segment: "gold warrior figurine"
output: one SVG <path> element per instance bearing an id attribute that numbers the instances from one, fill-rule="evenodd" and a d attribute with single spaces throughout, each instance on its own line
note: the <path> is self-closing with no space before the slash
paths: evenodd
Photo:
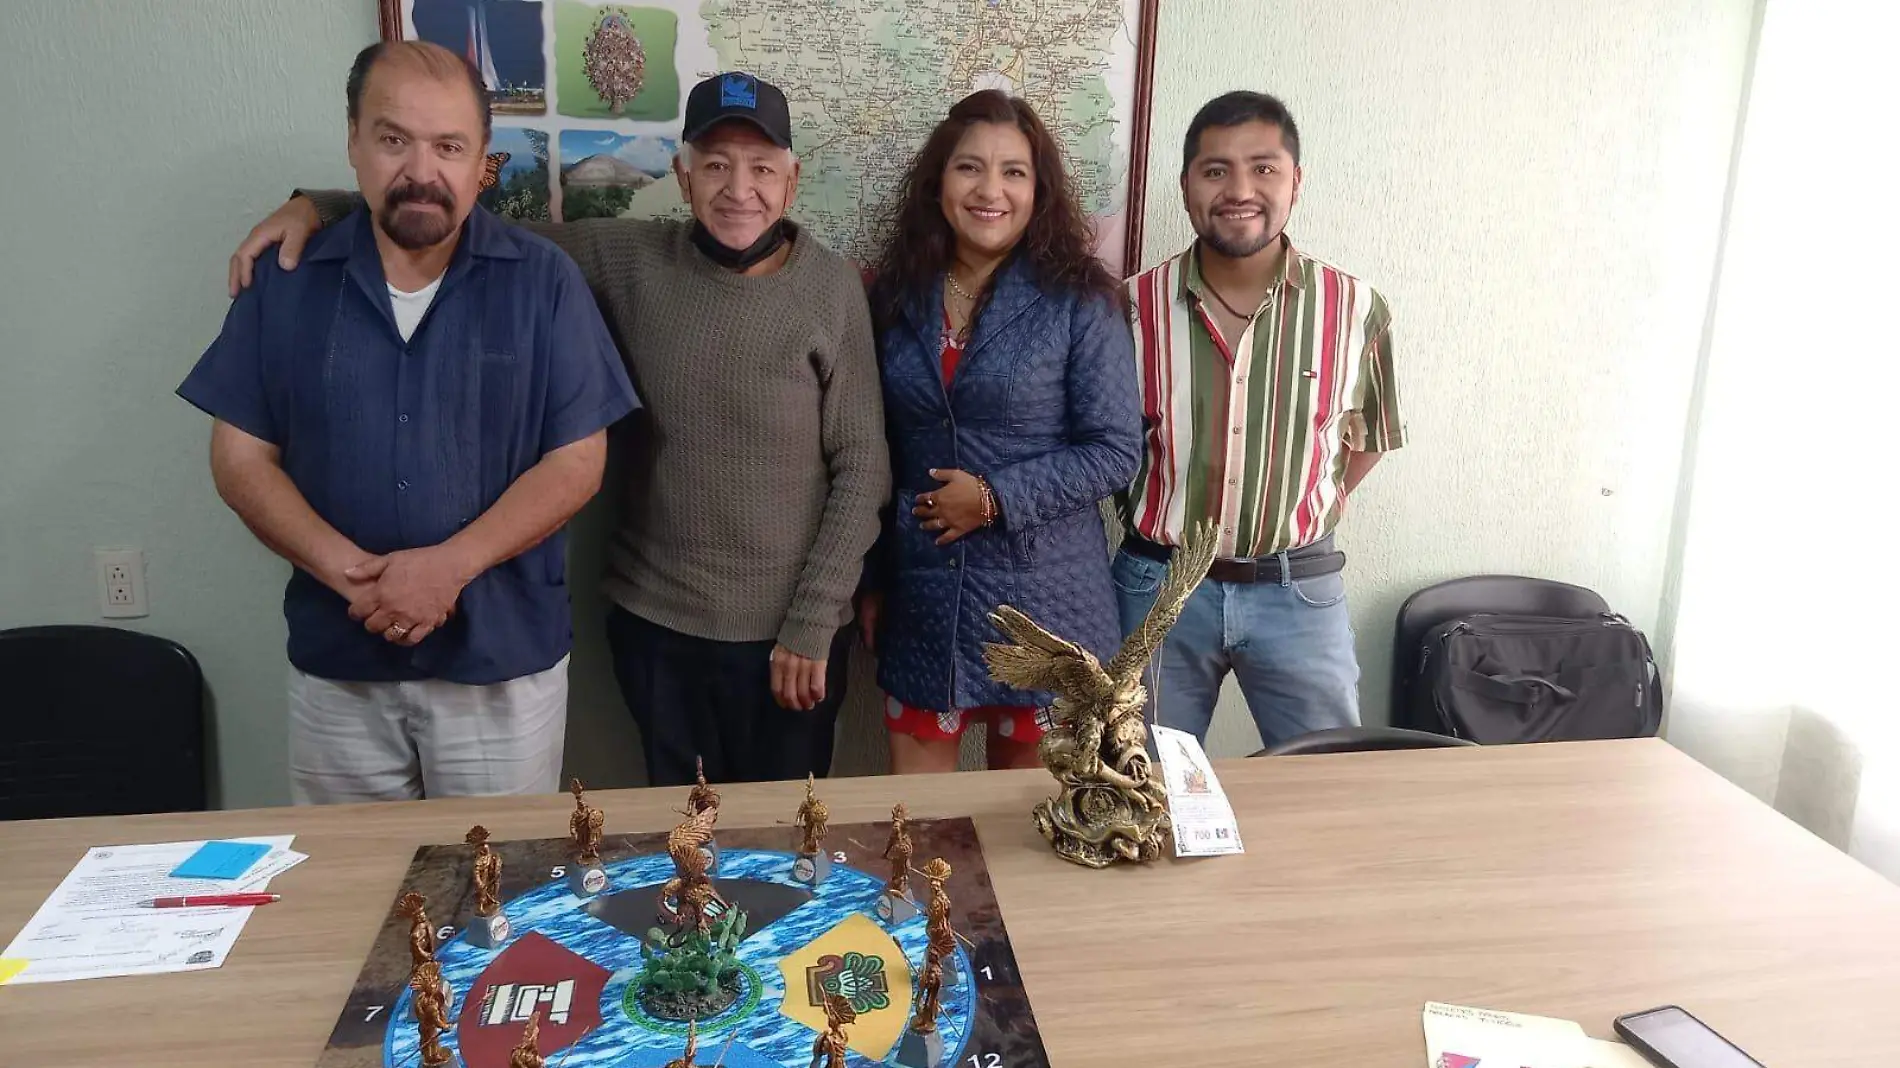
<path id="1" fill-rule="evenodd" d="M 436 984 L 445 1005 L 451 1000 L 451 991 L 446 979 L 442 977 L 435 955 L 438 945 L 437 936 L 426 913 L 424 898 L 419 893 L 407 892 L 398 902 L 399 913 L 411 919 L 409 942 L 412 958 L 412 979 L 427 972 L 431 982 Z"/>
<path id="2" fill-rule="evenodd" d="M 586 868 L 598 864 L 600 843 L 604 826 L 604 814 L 601 809 L 587 805 L 583 797 L 583 784 L 578 778 L 573 778 L 569 786 L 575 800 L 575 812 L 570 816 L 569 842 L 575 861 Z"/>
<path id="3" fill-rule="evenodd" d="M 477 901 L 476 914 L 484 918 L 494 916 L 499 909 L 499 882 L 501 870 L 501 858 L 488 848 L 489 833 L 482 825 L 475 825 L 468 833 L 465 839 L 466 843 L 475 847 L 476 852 L 473 870 L 473 878 Z"/>
<path id="4" fill-rule="evenodd" d="M 407 892 L 399 899 L 398 908 L 400 914 L 410 919 L 411 923 L 409 942 L 412 958 L 412 970 L 421 967 L 425 961 L 433 961 L 437 948 L 437 939 L 425 910 L 425 900 L 418 892 Z"/>
<path id="5" fill-rule="evenodd" d="M 813 1047 L 812 1068 L 834 1068 L 845 1068 L 848 1045 L 845 1025 L 855 1022 L 856 1013 L 844 998 L 834 993 L 825 996 L 826 1030 L 818 1035 Z"/>
<path id="6" fill-rule="evenodd" d="M 907 826 L 908 818 L 906 805 L 899 801 L 892 810 L 892 827 L 883 858 L 892 862 L 892 873 L 884 892 L 897 897 L 907 897 L 909 868 L 913 849 Z"/>
<path id="7" fill-rule="evenodd" d="M 924 965 L 920 973 L 918 987 L 918 1007 L 912 1025 L 913 1031 L 924 1035 L 934 1031 L 940 1008 L 943 977 L 942 961 L 955 952 L 955 936 L 949 920 L 950 900 L 945 889 L 945 882 L 952 873 L 951 867 L 943 858 L 934 858 L 920 871 L 930 884 L 926 913 L 927 942 Z"/>
<path id="8" fill-rule="evenodd" d="M 438 971 L 431 975 L 430 968 L 426 967 L 412 975 L 413 1011 L 417 1021 L 420 1041 L 421 1063 L 428 1068 L 438 1068 L 451 1062 L 451 1054 L 440 1044 L 440 1036 L 449 1026 L 446 1016 L 446 1007 L 440 991 L 441 978 Z"/>
<path id="9" fill-rule="evenodd" d="M 808 774 L 806 797 L 796 813 L 795 824 L 803 834 L 800 852 L 806 854 L 817 854 L 821 849 L 821 842 L 828 825 L 828 807 L 815 796 L 815 778 Z"/>
<path id="10" fill-rule="evenodd" d="M 945 882 L 952 873 L 951 867 L 943 858 L 934 858 L 920 871 L 931 885 L 926 910 L 927 953 L 941 960 L 955 953 L 955 935 L 949 919 L 950 900 L 945 889 Z"/>
<path id="11" fill-rule="evenodd" d="M 538 1051 L 538 1036 L 540 1016 L 540 1010 L 536 1009 L 527 1024 L 520 1042 L 510 1053 L 508 1068 L 546 1068 L 546 1059 Z"/>

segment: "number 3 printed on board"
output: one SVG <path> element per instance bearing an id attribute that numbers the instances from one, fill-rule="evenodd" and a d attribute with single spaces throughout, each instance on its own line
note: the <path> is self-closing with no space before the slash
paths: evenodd
<path id="1" fill-rule="evenodd" d="M 979 1054 L 973 1054 L 968 1061 L 971 1068 L 1001 1068 L 1001 1058 L 999 1054 L 994 1052 Z"/>

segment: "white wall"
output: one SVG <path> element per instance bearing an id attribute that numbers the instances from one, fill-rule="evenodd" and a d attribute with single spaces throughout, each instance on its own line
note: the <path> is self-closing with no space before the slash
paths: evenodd
<path id="1" fill-rule="evenodd" d="M 1754 7 L 1753 0 L 1338 0 L 1334 2 L 1165 0 L 1160 28 L 1145 240 L 1149 263 L 1184 246 L 1193 238 L 1178 196 L 1181 138 L 1195 109 L 1229 88 L 1265 89 L 1286 100 L 1302 130 L 1304 192 L 1288 230 L 1299 247 L 1371 280 L 1392 305 L 1402 396 L 1412 443 L 1383 462 L 1357 496 L 1341 530 L 1369 722 L 1386 716 L 1393 614 L 1408 593 L 1451 576 L 1491 572 L 1536 575 L 1592 586 L 1641 627 L 1656 629 L 1690 389 L 1701 340 Z M 1230 686 L 1209 745 L 1218 755 L 1251 752 L 1259 740 Z"/>
<path id="2" fill-rule="evenodd" d="M 1181 133 L 1197 105 L 1228 87 L 1261 87 L 1283 94 L 1304 126 L 1308 183 L 1292 230 L 1304 248 L 1374 279 L 1394 305 L 1413 445 L 1377 471 L 1344 531 L 1371 717 L 1383 715 L 1391 613 L 1408 590 L 1459 573 L 1520 570 L 1594 585 L 1645 627 L 1656 621 L 1689 379 L 1706 303 L 1715 229 L 1747 38 L 1751 0 L 1293 2 L 1166 0 L 1161 21 L 1148 227 L 1150 260 L 1189 238 L 1173 189 Z M 206 420 L 169 394 L 221 322 L 224 257 L 246 229 L 296 184 L 345 184 L 341 85 L 352 54 L 375 35 L 373 0 L 171 0 L 161 5 L 68 0 L 14 5 L 0 39 L 1 137 L 13 160 L 0 210 L 0 571 L 0 626 L 94 620 L 93 546 L 144 548 L 153 616 L 134 624 L 185 642 L 204 663 L 216 706 L 218 776 L 227 805 L 284 800 L 282 565 L 257 545 L 214 496 L 205 468 Z M 598 644 L 599 597 L 580 580 L 569 768 L 604 786 L 639 781 L 639 757 Z M 863 675 L 840 739 L 840 771 L 881 769 L 884 741 Z M 577 577 L 598 574 L 606 508 L 600 501 L 579 521 L 572 564 Z M 1249 751 L 1251 727 L 1229 707 L 1217 727 L 1217 751 Z"/>

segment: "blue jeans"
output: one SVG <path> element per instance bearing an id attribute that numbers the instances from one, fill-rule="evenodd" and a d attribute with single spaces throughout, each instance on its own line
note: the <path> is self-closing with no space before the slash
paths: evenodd
<path id="1" fill-rule="evenodd" d="M 1160 724 L 1190 732 L 1204 743 L 1225 675 L 1234 672 L 1264 743 L 1269 746 L 1310 731 L 1358 724 L 1358 667 L 1346 602 L 1343 573 L 1277 583 L 1228 583 L 1206 580 L 1195 590 L 1147 676 Z M 1168 565 L 1123 551 L 1117 554 L 1112 570 L 1124 635 L 1138 626 L 1152 605 Z"/>

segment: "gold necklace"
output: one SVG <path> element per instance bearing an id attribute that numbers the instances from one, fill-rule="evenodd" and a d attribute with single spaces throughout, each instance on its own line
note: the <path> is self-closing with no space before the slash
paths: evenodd
<path id="1" fill-rule="evenodd" d="M 946 271 L 946 277 L 948 284 L 954 293 L 966 301 L 975 302 L 976 297 L 961 286 L 955 277 L 954 270 Z"/>
<path id="2" fill-rule="evenodd" d="M 960 342 L 966 338 L 972 324 L 976 300 L 957 283 L 953 273 L 946 271 L 946 280 L 953 293 L 963 299 L 969 306 L 969 310 L 965 313 L 961 325 L 956 322 L 957 316 L 951 312 L 948 299 L 945 303 L 946 318 L 951 326 L 954 337 Z"/>

